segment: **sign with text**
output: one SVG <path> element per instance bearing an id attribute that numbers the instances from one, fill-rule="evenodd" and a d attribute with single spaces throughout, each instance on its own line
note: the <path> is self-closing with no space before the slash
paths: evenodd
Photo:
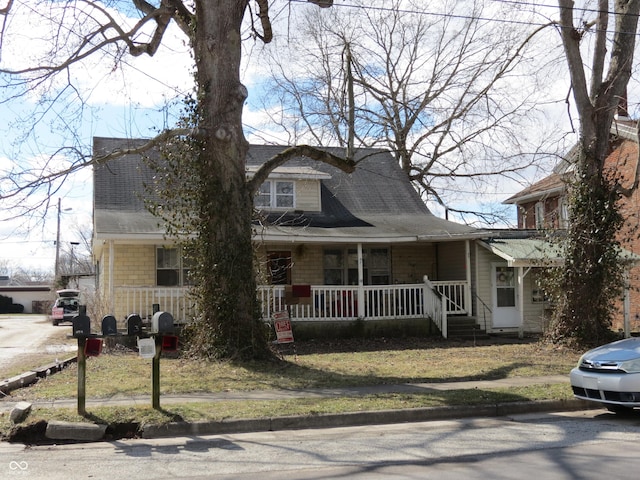
<path id="1" fill-rule="evenodd" d="M 277 343 L 290 343 L 294 342 L 291 324 L 289 316 L 288 311 L 284 310 L 284 311 L 275 312 L 273 315 L 274 321 L 274 326 L 276 333 L 276 337 Z"/>

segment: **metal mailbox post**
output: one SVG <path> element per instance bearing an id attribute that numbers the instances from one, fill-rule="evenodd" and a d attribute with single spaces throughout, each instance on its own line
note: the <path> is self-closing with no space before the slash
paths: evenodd
<path id="1" fill-rule="evenodd" d="M 92 334 L 90 327 L 90 319 L 86 314 L 86 306 L 80 306 L 78 315 L 72 319 L 72 337 L 77 338 L 78 343 L 77 360 L 78 365 L 77 402 L 77 411 L 79 415 L 86 416 L 86 355 L 97 355 L 102 348 L 92 345 L 97 339 L 101 342 L 103 337 L 121 335 L 145 337 L 140 316 L 136 314 L 129 315 L 126 320 L 127 332 L 118 332 L 115 318 L 109 314 L 102 319 L 102 335 Z M 153 315 L 151 336 L 155 344 L 155 353 L 152 359 L 152 406 L 155 410 L 160 408 L 160 357 L 163 345 L 163 334 L 170 334 L 174 332 L 174 320 L 172 314 L 158 311 Z M 87 353 L 87 345 L 92 346 L 91 350 Z"/>

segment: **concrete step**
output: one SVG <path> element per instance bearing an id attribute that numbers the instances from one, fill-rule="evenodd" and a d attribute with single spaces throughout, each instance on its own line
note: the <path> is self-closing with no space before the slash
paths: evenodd
<path id="1" fill-rule="evenodd" d="M 489 336 L 486 331 L 482 329 L 476 322 L 475 317 L 463 316 L 458 317 L 454 316 L 447 319 L 448 325 L 448 338 L 478 339 L 479 338 L 488 338 Z"/>

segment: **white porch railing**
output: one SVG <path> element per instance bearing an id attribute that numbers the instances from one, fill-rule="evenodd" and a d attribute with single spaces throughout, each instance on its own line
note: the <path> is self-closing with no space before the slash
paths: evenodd
<path id="1" fill-rule="evenodd" d="M 446 306 L 446 310 L 448 314 L 458 315 L 463 314 L 467 315 L 471 313 L 469 302 L 470 298 L 469 286 L 466 281 L 430 281 L 434 289 L 447 299 Z"/>
<path id="2" fill-rule="evenodd" d="M 285 300 L 285 285 L 258 286 L 258 298 L 262 306 L 262 317 L 265 321 L 270 319 L 274 312 L 284 310 L 289 306 L 291 317 L 294 321 L 331 321 L 363 319 L 402 319 L 431 318 L 446 338 L 447 325 L 446 321 L 447 315 L 468 313 L 468 285 L 464 282 L 428 282 L 417 284 L 371 286 L 311 286 L 309 298 L 299 298 L 297 305 Z M 145 318 L 152 318 L 154 304 L 158 304 L 160 309 L 171 313 L 177 321 L 188 321 L 193 318 L 192 311 L 185 288 L 155 287 L 127 287 L 123 286 L 114 288 L 113 314 L 118 318 L 124 318 L 131 313 L 136 313 Z"/>
<path id="3" fill-rule="evenodd" d="M 153 315 L 153 308 L 154 304 L 158 305 L 161 311 L 165 311 L 171 313 L 176 321 L 181 323 L 190 321 L 193 317 L 193 309 L 189 302 L 186 288 L 176 287 L 136 287 L 122 286 L 114 288 L 113 313 L 117 319 L 126 318 L 129 314 L 134 313 L 138 314 L 144 319 L 150 319 Z"/>

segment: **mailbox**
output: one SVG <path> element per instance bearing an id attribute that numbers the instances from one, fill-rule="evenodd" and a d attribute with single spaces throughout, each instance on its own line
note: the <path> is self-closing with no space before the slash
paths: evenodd
<path id="1" fill-rule="evenodd" d="M 160 311 L 153 314 L 152 321 L 152 333 L 172 333 L 174 330 L 174 318 L 170 313 L 166 312 L 160 312 Z"/>
<path id="2" fill-rule="evenodd" d="M 114 316 L 110 315 L 105 315 L 102 320 L 102 334 L 105 336 L 117 335 L 117 322 Z"/>
<path id="3" fill-rule="evenodd" d="M 76 338 L 82 337 L 86 337 L 90 336 L 90 318 L 84 314 L 80 314 L 72 318 L 72 336 Z"/>
<path id="4" fill-rule="evenodd" d="M 131 314 L 126 318 L 127 334 L 134 336 L 142 334 L 142 321 L 141 317 L 137 314 Z"/>

